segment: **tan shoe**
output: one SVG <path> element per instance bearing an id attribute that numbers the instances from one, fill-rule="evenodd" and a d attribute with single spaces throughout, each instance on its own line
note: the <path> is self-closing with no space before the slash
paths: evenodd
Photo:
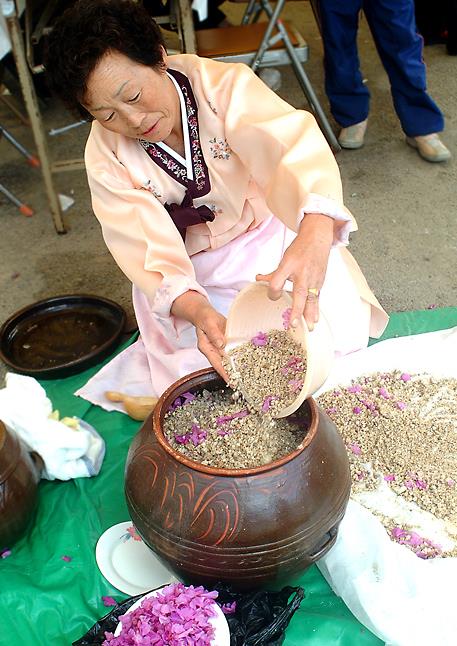
<path id="1" fill-rule="evenodd" d="M 449 160 L 451 157 L 451 153 L 448 149 L 442 142 L 438 134 L 434 133 L 424 136 L 410 137 L 406 137 L 406 142 L 411 146 L 416 149 L 422 158 L 430 162 L 441 162 Z"/>
<path id="2" fill-rule="evenodd" d="M 342 148 L 351 149 L 357 149 L 362 147 L 364 142 L 364 138 L 367 126 L 367 118 L 366 120 L 345 128 L 342 128 L 339 135 L 338 140 L 339 143 Z"/>

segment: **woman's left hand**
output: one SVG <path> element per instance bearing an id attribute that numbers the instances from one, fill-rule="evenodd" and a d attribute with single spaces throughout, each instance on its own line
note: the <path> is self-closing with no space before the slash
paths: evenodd
<path id="1" fill-rule="evenodd" d="M 286 280 L 291 280 L 293 284 L 293 302 L 290 320 L 293 327 L 297 325 L 299 317 L 303 314 L 309 329 L 313 329 L 319 318 L 319 293 L 324 282 L 330 250 L 333 242 L 333 221 L 331 217 L 320 214 L 307 214 L 302 221 L 297 236 L 287 249 L 277 269 L 269 274 L 256 276 L 256 280 L 269 282 L 268 296 L 273 300 L 279 299 Z"/>

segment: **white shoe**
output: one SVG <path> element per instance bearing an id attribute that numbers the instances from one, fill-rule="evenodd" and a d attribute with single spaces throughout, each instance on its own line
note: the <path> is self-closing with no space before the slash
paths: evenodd
<path id="1" fill-rule="evenodd" d="M 448 149 L 442 142 L 438 134 L 435 133 L 423 136 L 411 137 L 406 137 L 406 142 L 418 151 L 419 155 L 424 159 L 430 162 L 441 162 L 449 160 L 451 157 L 451 153 Z"/>
<path id="2" fill-rule="evenodd" d="M 364 138 L 367 126 L 367 118 L 363 121 L 348 127 L 342 129 L 339 134 L 338 141 L 342 148 L 351 149 L 357 149 L 362 147 L 364 142 Z"/>

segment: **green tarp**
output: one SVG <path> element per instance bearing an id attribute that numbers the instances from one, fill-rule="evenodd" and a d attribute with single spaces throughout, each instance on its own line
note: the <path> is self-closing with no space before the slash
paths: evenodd
<path id="1" fill-rule="evenodd" d="M 0 560 L 0 646 L 67 646 L 82 635 L 94 622 L 109 611 L 103 606 L 102 595 L 109 595 L 120 601 L 127 597 L 110 585 L 99 572 L 95 559 L 95 545 L 100 535 L 110 526 L 129 519 L 123 493 L 123 477 L 125 460 L 129 445 L 140 424 L 117 412 L 108 413 L 72 395 L 100 366 L 79 375 L 56 381 L 42 382 L 54 406 L 64 416 L 79 416 L 94 426 L 105 439 L 107 450 L 101 473 L 95 478 L 82 478 L 66 482 L 42 481 L 39 487 L 39 501 L 35 520 L 27 535 L 12 547 L 11 556 Z M 308 571 L 292 580 L 290 584 L 299 584 L 305 589 L 306 597 L 287 630 L 284 646 L 372 646 L 383 643 L 356 620 L 341 600 L 334 595 L 317 568 L 313 566 Z M 450 328 L 457 325 L 457 307 L 437 310 L 398 313 L 393 315 L 383 339 Z M 68 563 L 61 559 L 66 554 L 73 559 Z"/>

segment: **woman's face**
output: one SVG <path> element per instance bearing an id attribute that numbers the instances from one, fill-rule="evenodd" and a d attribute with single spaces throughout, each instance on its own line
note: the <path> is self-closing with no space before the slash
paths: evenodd
<path id="1" fill-rule="evenodd" d="M 109 51 L 99 62 L 89 77 L 85 99 L 83 105 L 104 128 L 131 138 L 141 138 L 151 142 L 159 142 L 167 139 L 173 130 L 176 133 L 181 131 L 181 122 L 179 98 L 173 83 L 164 70 L 152 68 L 135 62 L 118 51 Z"/>

